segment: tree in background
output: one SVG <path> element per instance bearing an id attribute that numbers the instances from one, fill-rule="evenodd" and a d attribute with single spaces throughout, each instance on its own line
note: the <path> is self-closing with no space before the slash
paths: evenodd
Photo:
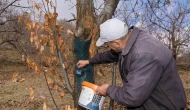
<path id="1" fill-rule="evenodd" d="M 190 15 L 190 2 L 187 0 L 182 1 L 180 0 L 163 0 L 165 1 L 157 0 L 158 1 L 152 0 L 154 1 L 148 0 L 127 0 L 129 1 L 124 1 L 120 2 L 119 7 L 122 7 L 117 9 L 115 13 L 115 17 L 119 17 L 119 18 L 124 20 L 129 26 L 134 25 L 135 25 L 143 29 L 146 29 L 151 34 L 156 37 L 160 40 L 172 51 L 174 59 L 175 58 L 176 59 L 178 54 L 179 56 L 180 52 L 182 52 L 183 48 L 185 48 L 189 45 L 190 37 L 189 39 L 190 26 L 189 24 L 190 20 L 188 19 Z"/>
<path id="2" fill-rule="evenodd" d="M 0 34 L 0 45 L 4 45 L 2 44 L 7 43 L 11 45 L 16 49 L 22 54 L 24 51 L 28 51 L 30 47 L 28 47 L 29 41 L 26 36 L 28 36 L 28 33 L 26 31 L 25 26 L 23 22 L 19 23 L 16 21 L 18 21 L 18 17 L 21 15 L 21 11 L 20 13 L 19 9 L 30 9 L 30 7 L 25 7 L 17 5 L 16 5 L 18 0 L 13 0 L 15 1 L 0 1 Z M 22 39 L 22 43 L 21 41 Z"/>
<path id="3" fill-rule="evenodd" d="M 69 61 L 69 59 L 72 60 L 72 54 L 68 54 L 73 47 L 69 48 L 72 43 L 68 44 L 68 38 L 62 35 L 64 27 L 60 26 L 60 25 L 57 21 L 56 2 L 46 0 L 41 2 L 45 9 L 41 9 L 39 4 L 32 2 L 32 16 L 30 13 L 26 12 L 18 18 L 18 21 L 24 22 L 28 31 L 30 35 L 30 41 L 36 48 L 39 53 L 40 60 L 36 61 L 31 59 L 30 55 L 23 55 L 23 56 L 27 63 L 29 68 L 32 68 L 37 74 L 43 73 L 46 78 L 47 82 L 49 86 L 54 86 L 50 88 L 52 88 L 56 85 L 58 91 L 58 86 L 61 87 L 61 91 L 60 95 L 63 96 L 64 89 L 67 89 L 73 96 L 75 103 L 76 107 L 78 101 L 77 96 L 80 90 L 81 84 L 84 80 L 91 82 L 93 82 L 93 68 L 91 64 L 85 69 L 84 74 L 89 77 L 83 77 L 81 80 L 81 76 L 76 80 L 77 84 L 75 90 L 71 85 L 71 80 L 73 79 L 72 75 L 77 77 L 74 69 L 74 74 L 67 74 L 68 70 L 70 70 L 70 67 L 75 66 L 76 62 Z M 70 40 L 74 39 L 74 51 L 76 55 L 76 60 L 84 59 L 88 59 L 90 55 L 93 56 L 96 52 L 95 44 L 97 37 L 99 34 L 99 30 L 98 28 L 101 23 L 110 18 L 111 18 L 119 1 L 117 0 L 110 1 L 106 1 L 104 8 L 100 14 L 100 15 L 96 16 L 94 12 L 94 8 L 93 1 L 89 0 L 88 1 L 82 0 L 77 0 L 77 14 L 76 29 L 75 34 L 69 30 L 68 33 L 71 35 Z M 36 15 L 36 11 L 42 17 L 45 19 L 41 22 L 37 22 Z M 63 74 L 58 73 L 56 68 L 57 64 L 61 66 L 61 70 Z M 45 61 L 47 67 L 44 67 L 44 65 L 39 65 Z M 31 99 L 33 99 L 33 92 L 31 92 Z M 44 54 L 49 50 L 50 54 Z M 51 73 L 48 76 L 47 73 Z M 49 87 L 49 91 L 51 92 Z M 72 91 L 76 90 L 76 92 Z"/>

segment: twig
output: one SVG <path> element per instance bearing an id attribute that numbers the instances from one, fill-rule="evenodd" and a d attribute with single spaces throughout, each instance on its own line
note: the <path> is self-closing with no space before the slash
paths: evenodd
<path id="1" fill-rule="evenodd" d="M 58 86 L 64 89 L 66 89 L 66 87 L 57 82 L 55 82 Z"/>
<path id="2" fill-rule="evenodd" d="M 30 8 L 32 7 L 28 7 L 16 5 L 11 5 L 11 6 L 24 8 Z"/>
<path id="3" fill-rule="evenodd" d="M 75 19 L 71 19 L 69 20 L 65 21 L 68 22 L 69 22 L 77 20 Z"/>
<path id="4" fill-rule="evenodd" d="M 0 15 L 10 6 L 18 0 L 14 0 L 13 2 L 8 5 L 4 8 L 2 10 L 0 13 Z"/>
<path id="5" fill-rule="evenodd" d="M 55 101 L 51 91 L 48 84 L 46 74 L 45 76 L 45 72 L 43 72 L 45 78 L 46 84 L 50 93 L 52 99 L 54 104 L 55 105 L 57 110 L 58 110 L 58 107 Z"/>
<path id="6" fill-rule="evenodd" d="M 47 15 L 47 12 L 44 1 L 42 0 L 43 5 L 46 13 Z"/>

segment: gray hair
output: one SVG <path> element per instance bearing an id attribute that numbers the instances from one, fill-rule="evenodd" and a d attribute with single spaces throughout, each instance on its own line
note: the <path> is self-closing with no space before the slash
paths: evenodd
<path id="1" fill-rule="evenodd" d="M 124 40 L 127 36 L 128 33 L 118 39 L 119 40 Z"/>

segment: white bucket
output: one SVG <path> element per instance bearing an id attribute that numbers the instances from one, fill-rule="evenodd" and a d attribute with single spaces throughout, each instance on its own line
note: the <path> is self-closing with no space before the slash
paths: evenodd
<path id="1" fill-rule="evenodd" d="M 98 86 L 94 84 L 84 81 L 82 84 L 82 88 L 78 103 L 79 105 L 87 109 L 92 110 L 101 110 L 102 106 L 104 102 L 105 98 L 104 96 L 96 95 L 94 91 L 95 91 L 95 90 Z"/>

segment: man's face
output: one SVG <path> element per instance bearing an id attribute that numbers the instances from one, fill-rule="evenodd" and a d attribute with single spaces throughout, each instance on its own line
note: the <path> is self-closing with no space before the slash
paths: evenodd
<path id="1" fill-rule="evenodd" d="M 120 45 L 118 41 L 112 41 L 110 42 L 106 42 L 105 45 L 106 45 L 111 49 L 112 49 L 117 52 L 121 52 L 121 50 Z"/>

